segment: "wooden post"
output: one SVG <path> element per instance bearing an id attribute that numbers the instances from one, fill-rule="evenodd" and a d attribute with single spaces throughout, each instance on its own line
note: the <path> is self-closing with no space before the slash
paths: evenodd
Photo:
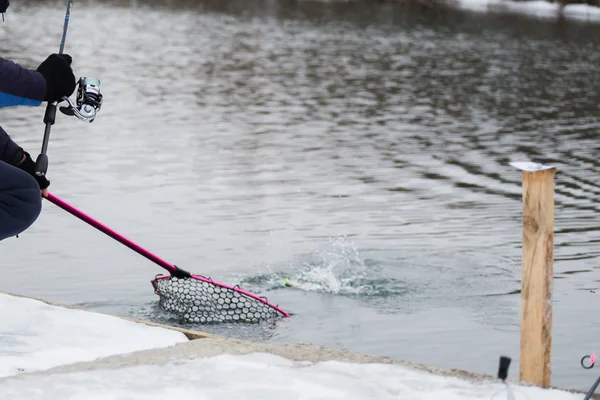
<path id="1" fill-rule="evenodd" d="M 522 259 L 521 322 L 520 358 L 520 381 L 548 388 L 551 382 L 552 306 L 552 297 L 554 246 L 554 180 L 556 168 L 532 163 L 510 163 L 514 166 L 522 170 L 523 196 L 523 236 Z"/>

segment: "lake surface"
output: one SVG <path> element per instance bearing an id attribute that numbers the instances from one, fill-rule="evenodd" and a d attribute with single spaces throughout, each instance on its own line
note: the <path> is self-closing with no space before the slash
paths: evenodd
<path id="1" fill-rule="evenodd" d="M 536 161 L 556 166 L 555 265 L 553 320 L 553 385 L 587 390 L 597 375 L 578 366 L 582 355 L 598 351 L 600 286 L 600 145 L 600 24 L 548 20 L 508 15 L 442 11 L 386 5 L 340 5 L 249 0 L 227 2 L 201 0 L 189 2 L 81 1 L 72 10 L 65 51 L 73 56 L 75 74 L 101 78 L 105 105 L 91 125 L 59 114 L 48 146 L 50 191 L 181 268 L 264 295 L 295 315 L 269 325 L 188 326 L 195 329 L 274 343 L 309 342 L 441 366 L 495 374 L 499 355 L 513 356 L 512 378 L 518 378 L 522 220 L 521 173 L 508 164 L 513 161 Z M 47 202 L 42 215 L 30 231 L 0 244 L 3 257 L 0 289 L 138 318 L 178 323 L 159 309 L 149 281 L 162 269 Z M 0 54 L 33 68 L 59 47 L 65 8 L 62 1 L 15 4 L 0 27 Z M 42 107 L 0 110 L 1 125 L 32 154 L 38 155 L 44 129 Z M 300 285 L 296 290 L 282 286 L 286 277 Z"/>

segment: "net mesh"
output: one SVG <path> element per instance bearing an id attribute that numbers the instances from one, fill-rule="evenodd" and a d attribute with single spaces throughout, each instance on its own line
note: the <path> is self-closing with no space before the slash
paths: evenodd
<path id="1" fill-rule="evenodd" d="M 155 291 L 160 296 L 159 304 L 163 309 L 175 313 L 190 323 L 199 323 L 204 324 L 230 322 L 250 322 L 254 323 L 279 317 L 282 315 L 274 308 L 258 300 L 231 289 L 191 278 L 179 278 L 172 277 L 168 278 L 155 280 Z"/>

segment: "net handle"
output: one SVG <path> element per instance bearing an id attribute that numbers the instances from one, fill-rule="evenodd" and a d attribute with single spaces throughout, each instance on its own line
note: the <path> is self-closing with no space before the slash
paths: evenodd
<path id="1" fill-rule="evenodd" d="M 124 245 L 170 272 L 172 276 L 179 278 L 185 278 L 190 276 L 190 273 L 170 263 L 154 254 L 105 225 L 56 196 L 51 193 L 47 193 L 46 199 L 69 213 Z"/>
<path id="2" fill-rule="evenodd" d="M 234 290 L 254 299 L 266 304 L 275 309 L 288 318 L 291 315 L 277 306 L 272 304 L 265 299 L 262 299 L 256 295 L 241 289 L 235 289 L 231 286 L 215 282 L 206 278 L 197 275 L 193 275 L 168 262 L 154 254 L 105 225 L 49 192 L 45 198 L 59 207 L 124 245 L 170 272 L 171 277 L 182 278 L 190 278 L 200 280 L 205 280 L 215 285 Z"/>

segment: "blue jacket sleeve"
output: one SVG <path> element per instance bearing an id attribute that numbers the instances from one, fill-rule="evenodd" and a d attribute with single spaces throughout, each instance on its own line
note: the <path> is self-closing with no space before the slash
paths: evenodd
<path id="1" fill-rule="evenodd" d="M 14 106 L 39 106 L 42 102 L 45 96 L 46 90 L 46 83 L 42 74 L 34 70 L 27 69 L 12 61 L 0 57 L 0 108 Z M 23 149 L 15 143 L 4 130 L 0 126 L 0 160 L 16 166 L 23 156 Z"/>
<path id="2" fill-rule="evenodd" d="M 12 61 L 6 59 L 0 58 L 0 108 L 14 106 L 39 106 L 42 102 L 46 93 L 46 83 L 42 74 L 34 70 L 27 69 Z"/>

